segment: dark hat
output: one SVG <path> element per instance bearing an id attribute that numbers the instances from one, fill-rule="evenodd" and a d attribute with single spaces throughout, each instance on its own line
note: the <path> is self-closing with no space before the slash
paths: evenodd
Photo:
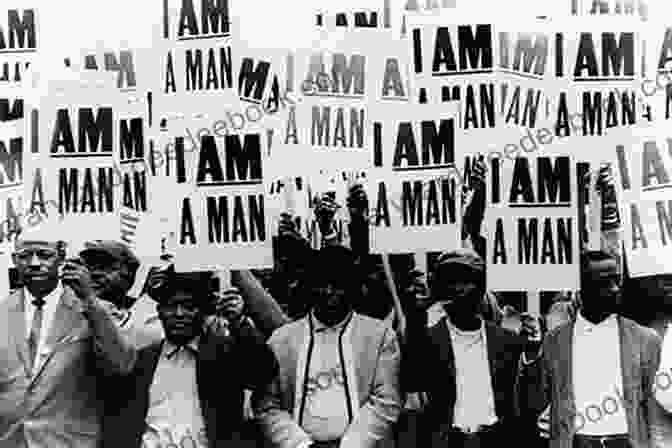
<path id="1" fill-rule="evenodd" d="M 485 264 L 482 258 L 473 250 L 464 248 L 459 249 L 443 253 L 437 258 L 434 270 L 432 283 L 442 282 L 450 279 L 467 275 L 477 279 L 485 284 Z"/>
<path id="2" fill-rule="evenodd" d="M 350 249 L 340 246 L 328 246 L 314 253 L 309 264 L 306 278 L 309 286 L 314 287 L 323 286 L 328 283 L 331 283 L 349 288 L 358 283 L 361 277 L 356 264 L 354 255 Z"/>
<path id="3" fill-rule="evenodd" d="M 166 277 L 165 281 L 156 294 L 151 295 L 160 303 L 169 298 L 176 292 L 186 292 L 191 294 L 199 305 L 206 308 L 212 304 L 212 294 L 217 288 L 217 280 L 212 271 L 179 272 L 175 272 L 172 264 L 166 272 Z"/>
<path id="4" fill-rule="evenodd" d="M 130 249 L 125 244 L 111 240 L 93 240 L 85 243 L 85 247 L 79 254 L 85 261 L 95 258 L 102 261 L 108 261 L 109 263 L 120 262 L 127 266 L 133 273 L 139 268 L 140 262 Z"/>

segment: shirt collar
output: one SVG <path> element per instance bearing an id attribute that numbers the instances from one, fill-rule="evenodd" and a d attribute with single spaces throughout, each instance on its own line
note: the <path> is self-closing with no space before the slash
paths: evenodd
<path id="1" fill-rule="evenodd" d="M 162 356 L 169 360 L 175 354 L 179 351 L 185 348 L 194 353 L 198 353 L 199 347 L 200 338 L 201 337 L 197 336 L 184 346 L 178 346 L 172 343 L 166 339 L 163 348 L 162 352 Z"/>
<path id="2" fill-rule="evenodd" d="M 576 316 L 575 325 L 576 330 L 582 332 L 582 333 L 589 332 L 595 329 L 602 328 L 610 328 L 615 326 L 617 322 L 616 319 L 616 314 L 611 314 L 605 319 L 601 322 L 597 324 L 595 324 L 589 321 L 583 316 L 581 311 L 579 311 Z"/>
<path id="3" fill-rule="evenodd" d="M 45 302 L 45 306 L 57 303 L 60 299 L 63 292 L 63 287 L 60 281 L 59 281 L 54 289 L 48 294 L 43 298 Z M 24 285 L 24 295 L 26 306 L 35 307 L 32 303 L 36 299 Z"/>
<path id="4" fill-rule="evenodd" d="M 481 322 L 480 326 L 477 330 L 469 331 L 462 330 L 457 327 L 453 324 L 448 316 L 446 316 L 446 322 L 450 330 L 460 335 L 470 336 L 479 333 L 483 333 L 485 326 L 484 321 L 481 317 Z"/>
<path id="5" fill-rule="evenodd" d="M 350 311 L 344 319 L 340 322 L 334 325 L 329 326 L 319 321 L 315 316 L 312 310 L 310 314 L 310 318 L 313 323 L 313 329 L 315 333 L 322 332 L 329 330 L 335 331 L 341 329 L 346 326 L 349 322 L 353 314 L 353 311 Z"/>

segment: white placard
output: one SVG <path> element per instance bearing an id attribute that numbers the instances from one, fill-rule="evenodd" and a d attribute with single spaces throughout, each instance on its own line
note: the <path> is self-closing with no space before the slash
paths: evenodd
<path id="1" fill-rule="evenodd" d="M 455 168 L 455 155 L 458 132 L 456 128 L 457 107 L 453 104 L 440 107 L 428 105 L 411 105 L 394 110 L 396 113 L 381 114 L 374 121 L 374 146 L 372 168 L 369 172 L 368 192 L 371 211 L 371 250 L 375 253 L 402 253 L 437 250 L 450 250 L 460 247 L 461 235 L 461 186 L 459 174 Z"/>
<path id="2" fill-rule="evenodd" d="M 634 277 L 663 274 L 669 274 L 672 270 L 672 181 L 670 177 L 672 173 L 672 137 L 667 129 L 659 128 L 655 130 L 647 130 L 639 135 L 623 134 L 621 139 L 614 146 L 614 157 L 617 162 L 618 185 L 621 202 L 621 215 L 623 219 L 624 239 L 629 274 Z"/>
<path id="3" fill-rule="evenodd" d="M 500 164 L 494 159 L 487 173 L 486 202 L 487 248 L 487 283 L 490 290 L 528 291 L 579 289 L 579 247 L 578 205 L 575 162 L 568 156 L 549 157 L 543 156 L 532 156 L 528 158 L 518 158 L 514 164 Z"/>

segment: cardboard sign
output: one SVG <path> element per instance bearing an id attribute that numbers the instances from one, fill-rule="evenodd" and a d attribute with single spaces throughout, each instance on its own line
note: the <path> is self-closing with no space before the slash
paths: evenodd
<path id="1" fill-rule="evenodd" d="M 649 5 L 647 0 L 569 0 L 567 3 L 569 7 L 569 11 L 572 16 L 621 16 L 637 18 L 646 21 L 649 17 Z"/>
<path id="2" fill-rule="evenodd" d="M 409 23 L 407 43 L 411 56 L 411 72 L 414 84 L 414 94 L 420 103 L 437 104 L 451 96 L 455 97 L 454 88 L 468 82 L 472 84 L 494 82 L 496 78 L 496 56 L 499 52 L 494 23 L 486 21 L 473 21 L 460 17 L 436 17 L 418 16 Z"/>
<path id="3" fill-rule="evenodd" d="M 176 213 L 176 251 L 177 269 L 206 270 L 264 268 L 273 266 L 270 218 L 266 209 L 266 194 L 263 168 L 267 152 L 264 132 L 260 127 L 256 132 L 249 131 L 243 134 L 229 134 L 220 140 L 211 135 L 202 137 L 194 171 L 188 171 L 182 180 L 178 171 L 178 182 L 188 183 L 195 187 L 191 193 L 179 197 Z"/>
<path id="4" fill-rule="evenodd" d="M 16 122 L 0 123 L 0 253 L 9 254 L 13 249 L 13 243 L 21 226 L 26 220 L 23 210 L 23 163 L 24 149 L 23 126 Z"/>
<path id="5" fill-rule="evenodd" d="M 569 156 L 548 157 L 544 156 L 532 156 L 528 158 L 518 157 L 514 163 L 500 164 L 500 160 L 493 160 L 487 172 L 486 208 L 487 236 L 487 282 L 491 290 L 574 290 L 579 288 L 579 247 L 578 208 L 575 164 Z"/>
<path id="6" fill-rule="evenodd" d="M 118 99 L 112 87 L 113 75 L 81 72 L 78 80 L 50 81 L 47 86 L 49 94 L 40 99 L 38 120 L 39 126 L 38 148 L 31 148 L 31 155 L 25 159 L 28 170 L 25 198 L 30 198 L 29 212 L 37 207 L 45 211 L 49 204 L 55 204 L 65 238 L 77 246 L 90 239 L 116 239 L 118 235 L 118 215 L 123 201 L 114 183 L 119 174 L 115 172 L 114 156 L 115 149 L 119 147 L 119 133 L 116 127 L 115 115 L 119 107 Z"/>
<path id="7" fill-rule="evenodd" d="M 196 2 L 189 0 L 181 0 L 179 10 L 168 10 L 168 1 L 164 1 L 162 38 L 155 46 L 154 53 L 159 55 L 161 73 L 157 90 L 157 108 L 165 116 L 178 113 L 182 113 L 187 115 L 200 113 L 204 107 L 208 109 L 221 104 L 237 104 L 237 86 L 234 79 L 234 59 L 232 53 L 232 43 L 234 39 L 231 29 L 231 19 L 228 0 Z"/>
<path id="8" fill-rule="evenodd" d="M 329 30 L 338 27 L 351 29 L 362 28 L 382 28 L 387 29 L 391 28 L 391 9 L 390 0 L 380 0 L 382 8 L 378 9 L 365 8 L 361 8 L 344 11 L 339 11 L 325 10 L 318 12 L 315 16 L 315 24 L 318 29 L 323 30 Z"/>
<path id="9" fill-rule="evenodd" d="M 636 79 L 643 75 L 642 59 L 644 54 L 641 24 L 628 19 L 610 18 L 571 19 L 559 23 L 561 31 L 555 33 L 555 48 L 556 58 L 554 66 L 556 78 L 564 80 L 574 86 L 585 86 L 634 87 Z"/>
<path id="10" fill-rule="evenodd" d="M 551 87 L 553 54 L 552 35 L 545 21 L 537 20 L 514 23 L 505 22 L 497 25 L 497 38 L 499 42 L 499 50 L 496 67 L 500 93 L 500 106 L 497 111 L 503 119 L 503 124 L 516 126 L 525 129 L 540 129 L 549 125 L 551 114 L 548 102 L 552 91 Z"/>
<path id="11" fill-rule="evenodd" d="M 663 128 L 645 130 L 640 135 L 622 133 L 622 138 L 614 147 L 614 157 L 617 161 L 618 175 L 624 231 L 624 240 L 629 273 L 634 277 L 672 273 L 671 257 L 672 245 L 672 183 L 670 175 L 672 174 L 672 137 L 668 137 L 669 131 Z"/>
<path id="12" fill-rule="evenodd" d="M 22 82 L 26 70 L 35 59 L 37 55 L 39 41 L 38 36 L 38 16 L 36 8 L 20 8 L 16 6 L 8 5 L 0 9 L 0 87 L 6 86 L 17 85 Z"/>
<path id="13" fill-rule="evenodd" d="M 374 134 L 373 168 L 369 172 L 368 192 L 371 210 L 371 250 L 375 253 L 403 253 L 436 250 L 450 250 L 460 247 L 461 235 L 461 188 L 459 172 L 455 169 L 456 127 L 456 107 L 437 107 L 416 105 L 404 107 L 404 113 L 382 115 L 373 122 Z"/>

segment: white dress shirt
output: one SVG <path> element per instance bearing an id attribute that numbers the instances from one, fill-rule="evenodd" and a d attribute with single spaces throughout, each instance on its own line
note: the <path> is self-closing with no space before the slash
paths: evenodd
<path id="1" fill-rule="evenodd" d="M 619 397 L 623 396 L 623 385 L 618 318 L 614 314 L 596 325 L 588 321 L 579 312 L 576 319 L 573 337 L 573 382 L 576 411 L 582 418 L 577 416 L 577 433 L 587 435 L 615 435 L 628 433 L 628 428 L 625 410 Z"/>
<path id="2" fill-rule="evenodd" d="M 341 438 L 349 426 L 349 418 L 347 404 L 347 399 L 339 351 L 339 335 L 350 319 L 350 314 L 345 320 L 329 328 L 313 317 L 314 326 L 314 346 L 311 358 L 307 389 L 306 404 L 302 424 L 303 429 L 316 441 L 333 441 Z"/>
<path id="3" fill-rule="evenodd" d="M 489 361 L 487 350 L 487 342 L 484 322 L 479 330 L 471 331 L 463 331 L 454 326 L 447 318 L 455 360 L 456 380 L 456 400 L 454 408 L 454 416 L 453 425 L 459 428 L 475 430 L 481 425 L 490 425 L 497 422 Z"/>
<path id="4" fill-rule="evenodd" d="M 660 364 L 656 376 L 656 380 L 654 383 L 655 397 L 658 402 L 668 413 L 672 413 L 672 323 L 668 323 L 666 329 L 663 340 L 660 358 Z"/>
<path id="5" fill-rule="evenodd" d="M 146 418 L 147 428 L 143 438 L 150 446 L 155 446 L 157 441 L 168 446 L 171 442 L 178 446 L 195 446 L 201 448 L 207 448 L 207 441 L 204 431 L 205 427 L 201 410 L 196 381 L 196 354 L 198 350 L 198 341 L 197 339 L 175 353 L 176 346 L 167 341 L 164 342 L 149 394 L 149 406 Z"/>
<path id="6" fill-rule="evenodd" d="M 60 282 L 56 286 L 48 295 L 44 297 L 45 303 L 42 309 L 42 324 L 40 332 L 40 338 L 38 342 L 36 354 L 36 359 L 33 363 L 33 373 L 38 370 L 43 359 L 48 353 L 46 345 L 46 341 L 51 329 L 56 311 L 61 300 L 63 288 Z M 37 307 L 32 303 L 36 298 L 24 287 L 26 340 L 29 339 L 31 330 L 33 323 L 33 318 Z"/>

